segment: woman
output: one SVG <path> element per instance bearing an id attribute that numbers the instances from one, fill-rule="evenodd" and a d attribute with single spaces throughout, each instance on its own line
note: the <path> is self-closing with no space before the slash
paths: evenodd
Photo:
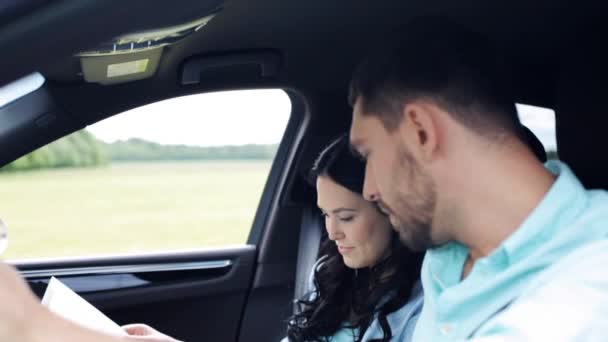
<path id="1" fill-rule="evenodd" d="M 317 203 L 325 220 L 328 237 L 321 250 L 322 255 L 313 268 L 310 295 L 298 301 L 300 310 L 288 322 L 288 337 L 283 341 L 387 341 L 392 340 L 409 341 L 417 318 L 422 306 L 422 291 L 418 281 L 421 255 L 411 253 L 401 244 L 388 219 L 376 206 L 362 197 L 365 164 L 351 155 L 347 137 L 342 135 L 322 151 L 311 171 L 311 180 L 315 183 L 317 191 Z"/>

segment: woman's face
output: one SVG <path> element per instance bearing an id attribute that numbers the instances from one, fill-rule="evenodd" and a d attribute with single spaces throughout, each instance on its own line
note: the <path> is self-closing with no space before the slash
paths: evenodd
<path id="1" fill-rule="evenodd" d="M 389 219 L 374 207 L 372 203 L 367 201 L 360 195 L 351 191 L 337 183 L 327 176 L 319 176 L 316 183 L 318 199 L 318 205 L 324 216 L 329 239 L 335 242 L 346 266 L 355 269 L 374 266 L 388 255 L 392 233 L 392 229 Z"/>

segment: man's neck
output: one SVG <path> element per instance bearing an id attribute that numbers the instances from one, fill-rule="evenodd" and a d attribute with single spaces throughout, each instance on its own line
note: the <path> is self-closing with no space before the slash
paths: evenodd
<path id="1" fill-rule="evenodd" d="M 525 154 L 521 156 L 516 154 L 505 158 L 490 158 L 479 163 L 476 175 L 469 177 L 466 185 L 466 198 L 462 200 L 461 207 L 464 219 L 454 230 L 454 239 L 469 247 L 469 256 L 463 270 L 463 279 L 468 275 L 477 260 L 488 255 L 505 241 L 511 234 L 517 230 L 546 194 L 556 178 L 540 164 Z"/>

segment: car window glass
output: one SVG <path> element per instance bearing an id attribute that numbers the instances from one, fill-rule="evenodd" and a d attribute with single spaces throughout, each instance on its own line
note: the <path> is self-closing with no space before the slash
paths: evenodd
<path id="1" fill-rule="evenodd" d="M 289 96 L 283 90 L 247 90 L 193 95 L 163 101 L 121 113 L 47 145 L 5 166 L 0 172 L 3 196 L 0 216 L 10 228 L 10 240 L 4 258 L 17 259 L 118 254 L 194 249 L 244 244 L 247 240 L 253 218 L 274 156 L 291 112 Z"/>
<path id="2" fill-rule="evenodd" d="M 558 153 L 557 148 L 555 128 L 555 113 L 552 109 L 522 104 L 516 105 L 521 123 L 528 127 L 538 138 L 542 143 L 546 150 L 548 159 L 557 159 Z"/>

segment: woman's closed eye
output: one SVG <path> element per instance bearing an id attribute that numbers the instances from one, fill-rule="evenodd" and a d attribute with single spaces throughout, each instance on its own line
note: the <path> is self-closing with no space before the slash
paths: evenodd
<path id="1" fill-rule="evenodd" d="M 341 222 L 345 222 L 345 223 L 353 221 L 357 215 L 356 214 L 355 210 L 349 209 L 340 209 L 334 210 L 331 214 L 326 212 L 326 211 L 321 209 L 320 214 L 323 219 L 326 220 L 332 217 L 332 216 L 337 220 Z"/>
<path id="2" fill-rule="evenodd" d="M 339 217 L 339 220 L 343 222 L 349 222 L 353 221 L 354 217 L 355 216 L 348 216 L 344 217 Z"/>

